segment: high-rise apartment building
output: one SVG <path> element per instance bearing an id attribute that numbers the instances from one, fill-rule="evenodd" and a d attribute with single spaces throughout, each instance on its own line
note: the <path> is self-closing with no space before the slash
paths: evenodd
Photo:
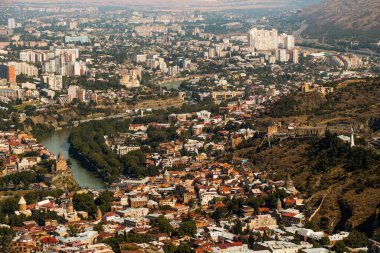
<path id="1" fill-rule="evenodd" d="M 8 18 L 8 29 L 12 29 L 16 28 L 16 23 L 14 18 Z"/>
<path id="2" fill-rule="evenodd" d="M 280 49 L 279 52 L 279 61 L 282 62 L 287 62 L 288 59 L 287 54 L 287 50 L 285 49 Z"/>
<path id="3" fill-rule="evenodd" d="M 62 90 L 63 84 L 63 79 L 62 75 L 55 75 L 54 73 L 50 73 L 42 76 L 43 80 L 45 84 L 48 84 L 50 90 L 58 91 Z"/>
<path id="4" fill-rule="evenodd" d="M 0 78 L 5 78 L 11 84 L 16 84 L 16 75 L 15 66 L 11 65 L 10 66 L 6 65 L 0 65 Z"/>
<path id="5" fill-rule="evenodd" d="M 18 75 L 23 74 L 29 77 L 37 77 L 38 75 L 38 68 L 32 65 L 25 62 L 10 62 L 9 61 L 8 66 L 14 66 L 15 68 L 15 74 Z"/>
<path id="6" fill-rule="evenodd" d="M 276 29 L 269 30 L 259 29 L 255 27 L 249 31 L 249 38 L 248 36 L 249 42 L 249 47 L 253 50 L 274 50 L 278 48 L 278 33 Z"/>
<path id="7" fill-rule="evenodd" d="M 294 49 L 291 54 L 292 62 L 295 63 L 299 63 L 299 51 L 295 49 Z"/>
<path id="8" fill-rule="evenodd" d="M 286 35 L 285 39 L 285 43 L 284 48 L 290 50 L 292 50 L 294 48 L 295 44 L 295 40 L 294 36 L 290 35 Z"/>
<path id="9" fill-rule="evenodd" d="M 293 49 L 295 45 L 295 41 L 294 36 L 285 34 L 278 35 L 278 33 L 276 29 L 269 30 L 259 29 L 255 27 L 249 31 L 248 37 L 249 45 L 250 49 L 259 51 L 274 50 L 281 48 L 287 49 L 289 50 Z"/>

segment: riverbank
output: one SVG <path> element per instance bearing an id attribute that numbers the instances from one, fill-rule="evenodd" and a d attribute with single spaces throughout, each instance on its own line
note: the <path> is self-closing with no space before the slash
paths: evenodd
<path id="1" fill-rule="evenodd" d="M 105 188 L 105 184 L 101 178 L 96 174 L 95 169 L 91 165 L 86 163 L 79 157 L 73 153 L 70 149 L 70 145 L 68 141 L 69 136 L 72 128 L 64 128 L 64 129 L 52 132 L 51 134 L 40 138 L 39 141 L 42 144 L 56 155 L 61 152 L 65 158 L 65 159 L 69 159 L 71 163 L 70 167 L 73 177 L 80 187 L 85 188 L 97 189 L 97 190 Z"/>

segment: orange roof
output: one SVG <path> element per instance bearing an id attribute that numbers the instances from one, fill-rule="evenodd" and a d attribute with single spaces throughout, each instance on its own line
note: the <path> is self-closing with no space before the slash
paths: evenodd
<path id="1" fill-rule="evenodd" d="M 298 214 L 288 212 L 284 212 L 283 214 L 282 212 L 282 216 L 293 217 L 297 215 Z"/>
<path id="2" fill-rule="evenodd" d="M 231 243 L 227 243 L 219 244 L 218 247 L 222 249 L 226 249 L 232 247 L 241 246 L 244 244 L 241 242 L 235 242 Z"/>
<path id="3" fill-rule="evenodd" d="M 49 237 L 45 237 L 41 239 L 40 238 L 40 242 L 43 244 L 55 244 L 59 242 L 59 240 L 52 236 L 47 236 Z"/>
<path id="4" fill-rule="evenodd" d="M 224 203 L 220 202 L 218 203 L 216 203 L 215 206 L 217 208 L 223 207 L 226 205 Z"/>

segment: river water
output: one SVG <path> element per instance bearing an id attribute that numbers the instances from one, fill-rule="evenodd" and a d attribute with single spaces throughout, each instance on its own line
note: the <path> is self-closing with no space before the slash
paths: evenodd
<path id="1" fill-rule="evenodd" d="M 66 160 L 69 158 L 71 163 L 70 167 L 73 173 L 74 178 L 80 187 L 86 187 L 97 190 L 104 188 L 105 186 L 101 178 L 98 177 L 95 173 L 91 171 L 91 167 L 87 168 L 83 166 L 89 166 L 82 163 L 72 155 L 69 151 L 70 144 L 68 142 L 68 138 L 70 133 L 70 129 L 65 129 L 56 131 L 49 135 L 39 139 L 39 143 L 43 144 L 47 149 L 53 152 L 57 156 L 60 151 Z"/>

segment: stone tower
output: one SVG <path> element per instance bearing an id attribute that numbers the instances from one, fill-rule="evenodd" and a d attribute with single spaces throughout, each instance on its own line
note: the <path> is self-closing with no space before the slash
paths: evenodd
<path id="1" fill-rule="evenodd" d="M 170 184 L 171 179 L 170 181 L 170 175 L 166 169 L 163 175 L 163 178 L 164 184 Z"/>
<path id="2" fill-rule="evenodd" d="M 351 128 L 350 142 L 350 146 L 353 147 L 355 146 L 354 135 L 354 131 L 352 127 Z"/>
<path id="3" fill-rule="evenodd" d="M 293 181 L 290 176 L 290 174 L 288 174 L 285 182 L 285 187 L 288 189 L 293 189 L 294 187 Z"/>
<path id="4" fill-rule="evenodd" d="M 281 198 L 277 198 L 276 209 L 278 211 L 282 210 L 283 208 L 282 207 L 282 203 L 280 199 Z"/>
<path id="5" fill-rule="evenodd" d="M 71 197 L 67 203 L 67 208 L 66 206 L 67 212 L 68 213 L 74 213 L 74 209 L 72 199 L 71 201 Z"/>
<path id="6" fill-rule="evenodd" d="M 26 211 L 26 202 L 23 196 L 22 195 L 18 203 L 20 213 L 21 212 Z"/>

